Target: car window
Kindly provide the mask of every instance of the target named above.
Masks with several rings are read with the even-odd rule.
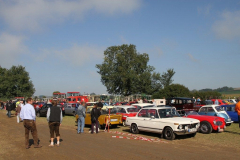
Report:
[[[148,112],[148,116],[150,119],[153,115],[154,117],[155,118],[159,118],[158,114],[156,109],[149,109]]]
[[[137,105],[133,105],[133,107],[137,108],[138,112],[141,108],[141,107]]]
[[[147,109],[143,109],[138,113],[138,117],[147,117]]]
[[[207,112],[207,107],[203,107],[198,111],[201,112]]]
[[[209,113],[215,112],[213,108],[211,107],[207,107],[207,112],[211,112]]]
[[[219,112],[224,110],[220,107],[222,106],[216,106],[215,109]]]
[[[158,110],[160,118],[165,118],[176,117],[180,117],[180,116],[176,110],[175,108],[171,108],[167,109],[160,109]]]
[[[126,113],[126,110],[124,108],[120,108],[118,112],[121,113]]]
[[[127,108],[127,111],[130,113],[139,111],[136,109],[138,108]]]

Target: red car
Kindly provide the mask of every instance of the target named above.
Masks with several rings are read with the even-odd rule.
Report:
[[[212,116],[208,116],[200,115],[196,112],[195,111],[191,111],[186,113],[185,117],[189,118],[193,118],[199,120],[200,122],[200,124],[199,131],[205,134],[210,134],[213,130],[219,132],[223,132],[226,127],[225,119],[221,117]]]
[[[32,104],[34,107],[35,108],[40,108],[46,103],[42,102],[36,102]]]
[[[122,120],[124,126],[127,117],[135,117],[138,112],[138,109],[134,107],[130,106],[126,106],[127,105],[123,106],[117,106],[113,108],[116,108],[117,111],[116,112],[117,115],[122,115]]]
[[[218,99],[211,99],[214,105],[216,100],[217,100],[219,104],[217,105],[227,105],[229,104],[224,101],[225,100]]]

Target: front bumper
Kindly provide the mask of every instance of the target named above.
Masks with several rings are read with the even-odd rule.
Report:
[[[178,131],[174,131],[175,134],[178,135],[183,135],[192,134],[197,132],[197,128],[194,128],[185,130]]]

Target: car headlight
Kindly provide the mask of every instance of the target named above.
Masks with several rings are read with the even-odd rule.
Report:
[[[182,125],[179,125],[178,128],[181,129],[182,129]]]
[[[228,120],[229,121],[231,121],[230,117]]]

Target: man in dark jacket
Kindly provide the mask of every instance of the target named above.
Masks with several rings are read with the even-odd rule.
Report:
[[[54,132],[55,132],[57,140],[57,144],[55,145],[59,146],[60,144],[60,140],[59,127],[61,126],[62,118],[62,112],[61,108],[57,107],[57,102],[58,101],[54,100],[52,102],[52,107],[48,108],[47,115],[47,120],[49,123],[50,134],[51,140],[51,144],[49,145],[50,147],[54,146],[54,141],[53,143],[54,137]]]
[[[7,112],[8,110],[7,114],[9,118],[11,118],[11,114],[12,106],[12,101],[11,100],[7,103],[6,108]]]
[[[91,127],[91,134],[93,134],[94,130],[94,125],[96,128],[96,133],[98,133],[98,128],[99,124],[98,119],[101,114],[100,110],[98,109],[97,108],[97,104],[94,104],[94,106],[91,112],[91,124],[92,122]]]

